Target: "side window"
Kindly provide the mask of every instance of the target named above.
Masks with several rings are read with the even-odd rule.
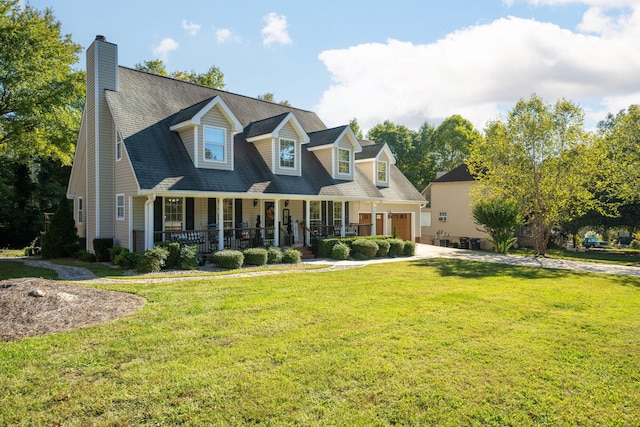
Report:
[[[439,215],[438,220],[441,222],[447,222],[448,215],[447,212],[440,212]]]
[[[83,203],[83,199],[84,198],[80,197],[76,200],[78,201],[77,208],[78,212],[78,223],[81,224],[83,223],[84,211]]]
[[[124,194],[117,194],[116,197],[116,219],[119,220],[124,220],[125,218],[125,198]]]
[[[226,133],[224,129],[210,127],[204,126],[204,160],[206,161],[225,162]]]
[[[279,149],[280,167],[283,168],[294,169],[296,165],[295,158],[295,141],[281,138],[279,141]]]
[[[116,155],[116,161],[118,161],[122,159],[123,144],[123,142],[122,138],[119,132],[116,132],[117,135],[116,140],[116,151],[115,149]]]

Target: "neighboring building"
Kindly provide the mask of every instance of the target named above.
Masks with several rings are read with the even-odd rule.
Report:
[[[474,221],[472,217],[472,211],[470,191],[475,182],[475,178],[470,174],[467,165],[463,164],[440,176],[428,185],[422,193],[427,201],[426,207],[422,209],[422,242],[440,245],[459,246],[460,238],[479,239],[482,249],[489,248],[490,244],[485,239],[486,235]]]
[[[86,239],[87,249],[92,250],[94,237],[114,237],[114,244],[138,251],[153,247],[156,241],[179,240],[198,243],[205,251],[258,243],[279,245],[308,242],[311,235],[393,234],[394,229],[403,239],[420,241],[420,209],[425,200],[398,169],[387,145],[357,139],[348,125],[328,129],[314,113],[118,66],[117,46],[99,35],[87,50],[87,96],[67,196],[74,201],[74,215],[79,235]]]

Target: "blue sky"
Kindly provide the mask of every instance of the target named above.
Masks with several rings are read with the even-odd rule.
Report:
[[[102,0],[24,0],[37,9],[51,8],[62,25],[62,31],[86,48],[99,33],[118,46],[120,65],[132,67],[146,59],[162,58],[170,70],[194,70],[202,73],[215,64],[225,73],[226,90],[253,97],[271,91],[277,100],[288,100],[295,107],[315,111],[328,126],[342,125],[355,116],[365,130],[387,119],[416,129],[426,121],[436,125],[451,114],[462,114],[479,128],[508,111],[517,100],[536,93],[551,102],[563,97],[573,99],[585,109],[588,128],[610,113],[640,102],[640,0],[494,0],[298,1],[235,0],[231,1]],[[77,67],[84,68],[84,55]]]

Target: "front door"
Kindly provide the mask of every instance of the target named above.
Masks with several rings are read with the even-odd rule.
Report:
[[[371,229],[370,225],[372,224],[371,215],[371,213],[360,213],[359,216],[359,223],[360,225],[358,234],[364,236],[372,235],[371,234]],[[369,225],[369,227],[363,227],[363,225]]]

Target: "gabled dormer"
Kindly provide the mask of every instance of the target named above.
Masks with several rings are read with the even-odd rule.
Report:
[[[390,180],[390,166],[395,163],[395,159],[391,151],[386,143],[381,144],[377,144],[367,141],[367,144],[362,144],[362,152],[356,155],[356,162],[358,166],[371,180],[377,187],[388,187]]]
[[[338,127],[315,132],[309,134],[310,142],[307,148],[309,151],[313,152],[325,168],[334,179],[343,180],[354,180],[355,157],[362,149],[350,126],[346,125]]]
[[[289,112],[251,123],[244,129],[246,141],[254,144],[266,163],[274,174],[296,176],[302,176],[302,170],[301,145],[309,143],[309,137],[293,113]]]
[[[233,136],[242,131],[242,127],[231,111],[219,95],[182,110],[177,113],[170,130],[179,134],[196,168],[220,169],[233,171],[234,167]]]

